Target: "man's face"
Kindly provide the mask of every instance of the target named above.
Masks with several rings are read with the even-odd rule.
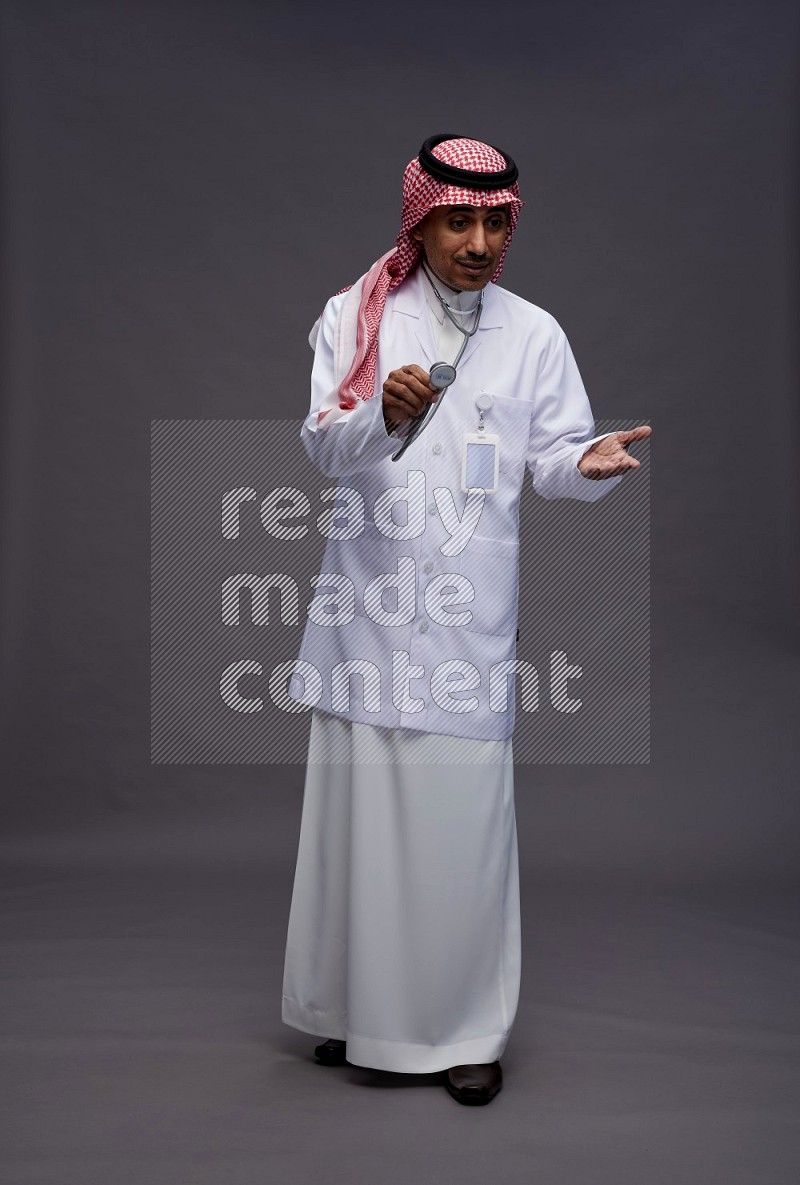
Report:
[[[509,215],[507,207],[439,206],[431,210],[411,232],[412,237],[422,244],[429,267],[442,283],[456,291],[474,291],[482,288],[489,282],[497,267],[507,232]]]

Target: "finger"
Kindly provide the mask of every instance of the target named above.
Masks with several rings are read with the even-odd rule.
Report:
[[[415,418],[415,413],[403,402],[397,401],[392,397],[384,398],[383,408],[385,417],[390,421],[392,425],[398,425],[407,421],[407,420]]]
[[[641,425],[629,430],[623,430],[617,433],[617,438],[621,444],[628,444],[649,437],[652,433],[652,429],[650,425]]]
[[[388,379],[397,384],[405,385],[412,389],[423,390],[428,394],[435,393],[435,389],[429,383],[429,375],[418,366],[407,366],[390,372]]]
[[[428,400],[412,391],[405,385],[388,380],[384,385],[384,396],[392,398],[397,406],[403,406],[408,414],[418,415],[428,404]]]
[[[408,383],[395,383],[388,384],[388,390],[396,397],[414,405],[416,407],[424,407],[430,402],[432,397],[425,388],[414,389]]]
[[[585,476],[593,480],[602,480],[621,475],[631,469],[639,468],[642,463],[626,454],[613,459],[605,459],[596,463],[587,471],[583,471]]]
[[[603,471],[603,476],[615,476],[623,473],[629,470],[640,467],[641,463],[635,458],[626,456],[613,465],[611,469],[607,471]]]
[[[427,382],[423,382],[415,376],[408,374],[404,374],[401,381],[406,387],[430,402],[431,397],[440,393],[434,388]]]
[[[642,462],[626,450],[623,450],[611,458],[614,464],[625,466],[627,468],[639,468]]]
[[[401,397],[405,397],[404,392],[411,398],[421,401],[421,405],[426,405],[436,400],[440,393],[429,387],[423,385],[416,379],[411,376],[405,376],[405,381],[386,380],[385,389],[388,383],[390,390]]]
[[[410,364],[401,368],[403,373],[414,377],[424,385],[429,385],[429,373],[416,364]]]

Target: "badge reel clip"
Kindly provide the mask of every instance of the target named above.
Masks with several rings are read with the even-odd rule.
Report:
[[[462,445],[462,461],[461,486],[463,493],[473,489],[481,489],[487,494],[496,491],[498,485],[500,440],[498,435],[485,432],[484,412],[490,412],[495,400],[491,394],[483,392],[476,397],[475,404],[478,410],[478,424],[476,433],[464,433]]]

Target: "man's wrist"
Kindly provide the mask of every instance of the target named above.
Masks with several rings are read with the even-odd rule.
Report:
[[[394,438],[402,440],[406,437],[410,428],[412,421],[411,417],[404,416],[396,420],[388,414],[384,408],[383,419],[387,435],[393,436]]]

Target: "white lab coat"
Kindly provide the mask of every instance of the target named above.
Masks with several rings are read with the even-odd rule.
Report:
[[[593,482],[580,474],[576,464],[597,438],[589,402],[571,349],[563,331],[551,314],[492,283],[485,288],[482,319],[458,366],[458,374],[431,423],[396,463],[391,459],[402,441],[385,430],[380,388],[391,370],[415,362],[427,370],[437,358],[426,302],[424,278],[419,268],[389,295],[381,322],[375,395],[328,426],[316,414],[334,386],[333,332],[345,295],[334,296],[326,306],[316,344],[310,413],[302,426],[302,441],[314,464],[347,491],[334,503],[342,528],[357,521],[349,512],[363,500],[366,527],[357,537],[328,539],[316,596],[317,608],[305,628],[298,669],[288,689],[293,699],[360,723],[488,740],[510,737],[514,722],[514,696],[489,698],[492,667],[514,660],[517,622],[520,493],[527,466],[540,496],[595,501],[612,491],[622,477]],[[485,495],[479,518],[463,547],[471,522],[461,484],[463,436],[478,429],[476,395],[491,394],[492,408],[484,414],[486,431],[501,438],[498,490]],[[363,596],[376,575],[403,572],[399,593],[386,592],[381,606]],[[394,498],[402,502],[391,511],[394,527],[387,525],[387,507]],[[367,676],[349,675],[347,664],[359,664]],[[453,516],[466,516],[462,535]],[[497,687],[508,678],[499,667]],[[392,530],[406,538],[386,538]]]

